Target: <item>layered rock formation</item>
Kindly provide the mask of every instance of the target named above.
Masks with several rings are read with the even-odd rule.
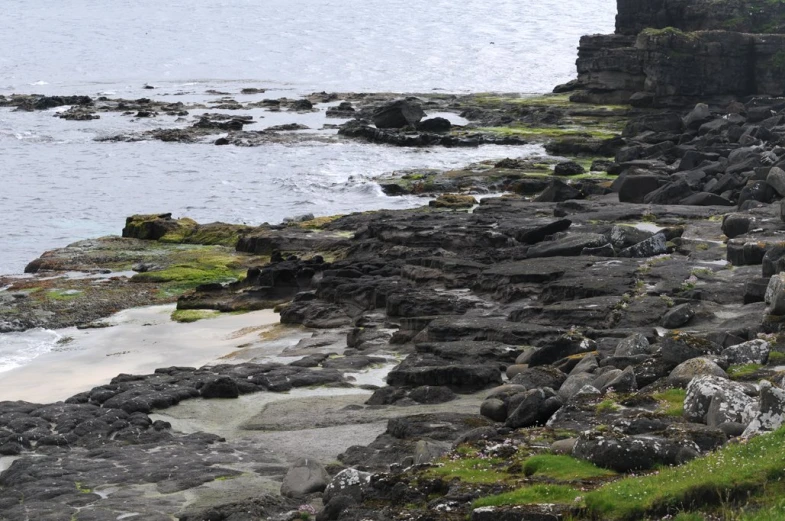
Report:
[[[697,101],[726,103],[730,100],[756,95],[782,95],[785,91],[785,22],[785,2],[753,2],[746,0],[699,1],[675,0],[619,0],[615,35],[588,35],[581,39],[577,64],[579,93],[572,95],[573,102],[628,103],[639,106],[684,106]]]

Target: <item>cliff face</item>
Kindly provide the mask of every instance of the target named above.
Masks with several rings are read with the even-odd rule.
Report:
[[[646,28],[662,29],[670,26],[686,32],[710,30],[721,30],[750,33],[780,33],[785,31],[785,3],[778,0],[617,0],[616,34],[636,35]]]
[[[767,0],[752,2],[748,0],[617,0],[618,10],[615,35],[588,35],[581,39],[577,64],[581,91],[573,95],[572,100],[599,103],[629,103],[640,106],[676,106],[702,101],[723,101],[751,95],[785,95],[785,33],[785,9],[785,1]]]

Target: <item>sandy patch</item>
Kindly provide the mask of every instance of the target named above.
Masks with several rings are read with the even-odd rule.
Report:
[[[0,374],[0,400],[22,400],[31,402],[46,403],[62,400],[96,386],[105,384],[120,373],[135,374],[150,374],[157,368],[176,365],[198,367],[217,361],[223,356],[259,340],[259,332],[279,323],[279,315],[269,310],[233,315],[229,314],[188,324],[173,322],[170,317],[175,305],[167,305],[131,309],[120,312],[107,320],[113,328],[80,330],[69,328],[57,331],[60,335],[73,339],[51,352],[41,355],[25,366]]]

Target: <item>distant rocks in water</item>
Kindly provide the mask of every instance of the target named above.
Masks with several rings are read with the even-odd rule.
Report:
[[[89,109],[85,109],[80,106],[74,106],[65,111],[57,113],[56,116],[61,119],[72,121],[87,121],[100,119],[100,115]]]
[[[451,122],[448,119],[441,117],[427,119],[422,121],[416,125],[417,129],[422,131],[429,132],[448,132],[451,130],[452,126]]]
[[[348,119],[354,117],[356,111],[351,102],[345,101],[334,107],[329,107],[326,111],[325,116],[328,118],[343,118]]]
[[[407,98],[402,100],[398,100],[386,105],[374,112],[372,119],[375,126],[380,129],[397,129],[409,126],[416,126],[425,115],[425,114],[419,102]]]
[[[483,144],[516,145],[527,144],[526,140],[513,136],[498,137],[486,134],[478,134],[474,136],[460,137],[441,132],[431,132],[419,131],[407,132],[405,128],[389,128],[385,129],[372,126],[367,121],[354,119],[341,125],[337,134],[347,137],[360,139],[373,143],[387,144],[405,147],[422,147],[439,145],[449,147],[477,147]]]
[[[272,126],[265,129],[267,131],[273,132],[280,131],[289,131],[308,130],[311,128],[303,124],[293,123],[285,124]]]
[[[314,107],[312,102],[306,99],[300,99],[293,102],[289,105],[289,110],[301,112],[312,111]]]
[[[201,115],[197,122],[193,126],[194,128],[205,129],[215,129],[225,131],[238,130],[242,130],[243,126],[253,122],[253,116],[236,116],[221,114],[208,114]]]
[[[283,223],[298,223],[303,222],[310,221],[314,219],[314,214],[310,213],[305,213],[307,214],[302,214],[290,217],[283,218]]]

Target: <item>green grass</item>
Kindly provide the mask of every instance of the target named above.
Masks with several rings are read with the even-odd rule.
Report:
[[[619,408],[617,404],[613,400],[607,399],[597,405],[595,409],[596,413],[609,413],[616,412]]]
[[[453,461],[446,461],[443,465],[428,469],[425,474],[431,477],[440,477],[447,480],[458,478],[464,483],[485,484],[490,484],[503,482],[511,476],[498,468],[504,461],[497,458],[490,458],[486,459],[478,458],[466,458]]]
[[[182,323],[192,323],[202,319],[217,318],[220,314],[220,312],[212,310],[184,309],[184,310],[177,309],[171,313],[171,320]]]
[[[623,111],[629,110],[629,107],[622,105],[602,105],[580,104],[573,104],[569,99],[571,93],[554,94],[550,94],[538,96],[508,96],[491,93],[477,95],[474,99],[478,104],[493,106],[499,106],[507,104],[512,105],[539,107],[559,106],[564,107],[569,107],[576,106],[583,109],[603,110],[612,111],[616,110]]]
[[[705,517],[700,514],[692,512],[683,512],[676,515],[673,519],[673,521],[705,521]]]
[[[523,465],[523,471],[526,476],[541,476],[560,481],[571,481],[613,476],[617,474],[610,470],[600,468],[588,462],[576,459],[572,457],[564,455],[542,454],[528,458]]]
[[[84,486],[82,482],[77,481],[75,483],[74,482],[76,490],[80,493],[85,494],[89,494],[93,492],[91,488]]]
[[[83,295],[83,292],[79,290],[72,290],[54,289],[46,292],[46,298],[53,300],[63,301],[72,300],[78,298]]]
[[[679,417],[683,416],[684,410],[684,401],[686,397],[686,389],[668,389],[668,390],[653,394],[652,397],[659,402],[658,412],[665,415]]]
[[[587,494],[584,499],[587,514],[599,519],[616,520],[628,520],[643,519],[647,515],[683,510],[695,510],[703,507],[745,498],[751,494],[762,491],[767,484],[785,477],[785,427],[772,433],[754,438],[745,443],[729,445],[708,456],[694,460],[679,467],[667,468],[648,476],[627,478],[604,486]]]
[[[776,351],[770,351],[768,359],[768,365],[781,365],[785,364],[785,353],[780,352]]]
[[[173,264],[161,270],[138,273],[131,278],[131,282],[152,283],[164,284],[163,291],[175,293],[189,290],[201,284],[216,282],[226,282],[237,280],[247,271],[240,265],[238,257],[232,253],[221,251],[220,247],[192,247],[174,256],[175,260]]]
[[[731,379],[742,379],[750,377],[761,369],[763,365],[751,363],[749,364],[742,364],[732,365],[728,368],[727,373]]]
[[[775,505],[763,508],[755,512],[742,514],[738,519],[738,521],[782,521],[785,517],[785,500],[779,500],[779,502]]]
[[[549,127],[511,126],[504,127],[481,127],[476,129],[477,131],[505,136],[511,136],[527,138],[534,140],[538,139],[543,140],[565,137],[586,137],[600,139],[609,139],[618,135],[618,133],[605,130],[575,128],[571,129],[567,128]]]
[[[471,505],[474,508],[489,506],[501,506],[546,503],[557,503],[566,504],[574,502],[581,492],[571,487],[563,485],[533,485],[509,492],[491,496],[484,497],[477,500]]]

